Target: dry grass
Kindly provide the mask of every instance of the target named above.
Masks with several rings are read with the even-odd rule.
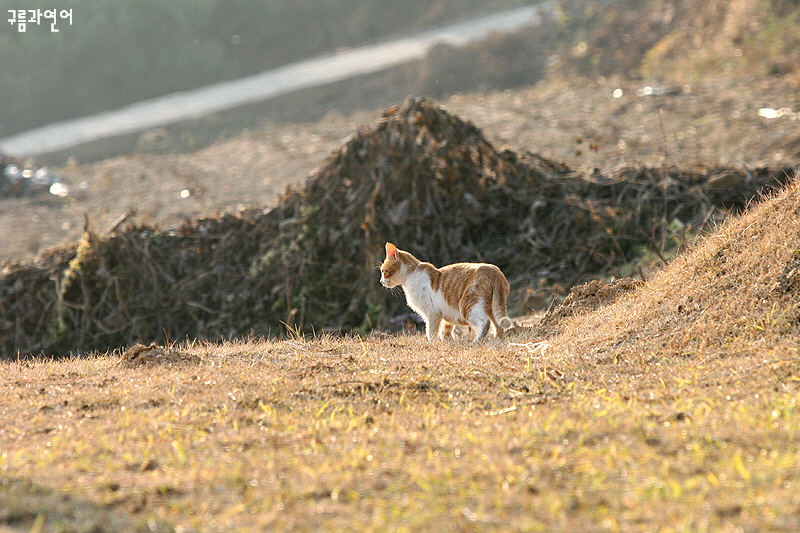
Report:
[[[741,357],[699,362],[695,357],[622,364],[579,357],[556,360],[541,345],[495,341],[476,348],[465,344],[429,344],[420,337],[392,337],[377,340],[325,339],[204,346],[183,350],[198,356],[200,361],[166,355],[132,369],[120,354],[73,361],[4,364],[0,473],[5,523],[28,531],[39,515],[47,530],[110,531],[156,528],[160,530],[373,530],[424,531],[433,529],[514,531],[545,530],[663,530],[734,531],[742,527],[794,528],[799,526],[800,436],[796,407],[800,385],[796,352],[783,361]]]
[[[466,343],[429,343],[419,336],[337,337],[142,348],[82,360],[2,362],[0,408],[0,524],[22,531],[222,530],[363,531],[758,531],[793,531],[800,528],[800,363],[797,305],[800,288],[800,194],[794,185],[694,246],[651,280],[599,310],[566,318],[560,333],[543,341],[530,331],[475,347]]]
[[[784,76],[796,85],[800,79],[800,73],[797,69],[800,13],[796,3],[783,0],[736,0],[728,2],[710,2],[685,4],[678,11],[673,29],[664,35],[645,52],[639,70],[646,77],[697,81],[719,76],[734,77],[751,80],[757,77]]]
[[[563,326],[563,335],[552,341],[560,357],[588,352],[633,360],[639,357],[693,358],[700,361],[735,356],[776,356],[797,350],[800,319],[800,193],[796,181],[776,195],[761,203],[739,218],[730,221],[669,264],[657,275],[637,291],[592,315],[579,316]]]

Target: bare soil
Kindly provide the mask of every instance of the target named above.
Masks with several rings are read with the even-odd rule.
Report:
[[[598,168],[611,174],[629,165],[672,165],[684,168],[701,166],[774,167],[800,164],[800,95],[792,82],[775,78],[757,82],[723,81],[694,85],[666,86],[601,78],[593,82],[560,80],[514,90],[455,94],[441,101],[450,112],[475,123],[495,145],[519,152],[531,151],[575,167]],[[87,217],[94,231],[103,232],[121,216],[134,210],[133,221],[173,228],[186,219],[274,204],[287,185],[299,186],[326,157],[362,126],[369,126],[381,115],[375,99],[364,98],[364,110],[342,95],[342,112],[335,105],[319,121],[282,120],[268,113],[252,121],[256,126],[192,152],[186,149],[191,132],[159,131],[143,133],[137,152],[88,164],[73,160],[67,165],[53,170],[74,192],[67,197],[43,196],[0,199],[0,260],[33,259],[42,249],[78,241]],[[777,110],[778,118],[767,118],[759,114],[761,108]]]

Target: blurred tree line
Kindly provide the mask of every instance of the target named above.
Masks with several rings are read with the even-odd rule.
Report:
[[[111,0],[0,0],[0,128],[1,137],[48,123],[120,107],[141,100],[243,76],[344,47],[360,46],[490,12],[523,4],[524,0],[361,0]],[[28,23],[24,34],[8,21],[10,9],[73,9],[72,25],[60,18],[56,26],[58,33],[51,32],[50,22]]]

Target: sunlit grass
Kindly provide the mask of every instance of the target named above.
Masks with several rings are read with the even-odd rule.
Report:
[[[319,337],[146,347],[81,359],[2,362],[0,404],[0,523],[22,530],[329,531],[747,531],[800,529],[800,342],[797,306],[800,229],[798,189],[794,185],[696,244],[645,283],[622,292],[610,306],[567,316],[551,336],[543,339],[534,327],[475,346],[468,342],[428,342],[423,336]]]
[[[3,520],[27,528],[43,513],[45,530],[75,527],[75,507],[101,528],[112,519],[130,529],[152,523],[164,529],[195,530],[272,528],[280,530],[428,530],[433,529],[521,531],[569,528],[604,530],[734,530],[741,526],[796,524],[800,459],[796,406],[800,393],[797,359],[739,372],[750,360],[709,359],[702,367],[683,361],[625,363],[623,379],[612,378],[612,369],[580,360],[533,356],[519,343],[493,340],[484,345],[429,343],[421,337],[329,338],[171,348],[198,356],[196,364],[169,358],[130,369],[120,354],[64,362],[5,363],[2,411],[8,422],[0,431],[2,491],[12,507]]]

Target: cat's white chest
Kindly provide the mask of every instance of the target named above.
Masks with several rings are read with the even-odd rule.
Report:
[[[427,320],[431,316],[438,315],[453,322],[457,322],[459,315],[458,310],[453,308],[446,302],[442,293],[436,291],[432,288],[430,278],[426,272],[422,271],[417,271],[408,276],[403,286],[408,305]]]

